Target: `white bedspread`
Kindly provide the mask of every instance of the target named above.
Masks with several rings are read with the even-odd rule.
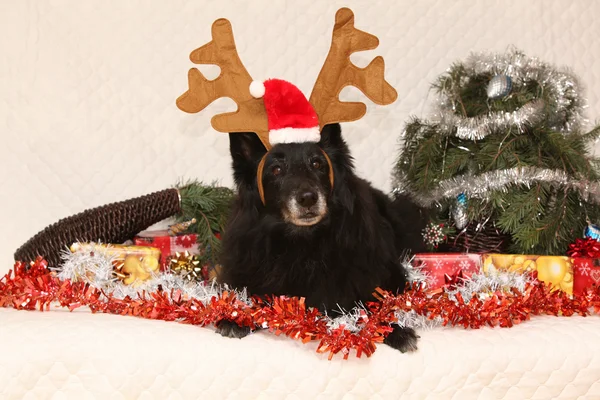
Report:
[[[0,399],[83,399],[87,398],[122,399],[319,399],[395,399],[399,398],[418,399],[600,399],[600,317],[574,318],[539,317],[510,329],[464,330],[460,328],[444,328],[421,332],[420,350],[412,354],[402,354],[384,345],[380,346],[372,357],[344,361],[338,356],[331,361],[315,352],[316,344],[305,345],[264,331],[241,340],[222,338],[211,329],[178,324],[174,322],[151,321],[129,317],[63,311],[31,312],[1,309],[0,342],[2,346],[0,361]]]

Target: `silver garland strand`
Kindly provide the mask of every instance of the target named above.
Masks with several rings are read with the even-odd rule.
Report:
[[[343,327],[351,332],[355,333],[360,331],[359,321],[364,321],[362,320],[368,319],[367,312],[366,308],[362,305],[358,305],[349,311],[345,311],[340,306],[338,313],[341,315],[334,317],[326,316],[327,323],[327,327],[331,330],[335,330]]]
[[[113,263],[117,258],[104,251],[100,243],[96,244],[92,243],[90,247],[89,251],[80,251],[72,252],[68,249],[64,250],[61,255],[62,261],[62,266],[56,270],[58,278],[62,280],[82,281],[96,287],[101,287],[108,284],[114,280],[113,269]]]
[[[496,132],[516,128],[515,132],[523,133],[526,126],[530,126],[543,120],[545,117],[543,112],[544,108],[544,104],[543,100],[535,100],[512,112],[495,112],[471,118],[464,118],[457,115],[450,111],[442,110],[438,115],[434,115],[433,119],[438,125],[441,132],[446,132],[449,136],[454,132],[455,136],[461,139],[468,140],[479,140],[483,139],[487,136]]]
[[[421,315],[412,310],[407,312],[405,311],[400,311],[396,312],[396,316],[397,320],[396,324],[402,328],[407,328],[405,327],[421,330],[430,330],[436,328],[441,327],[443,323],[443,319],[438,316],[432,319],[430,319],[426,316]]]
[[[475,295],[481,300],[485,300],[490,297],[488,293],[503,290],[517,289],[519,292],[523,292],[527,283],[532,281],[522,274],[511,272],[498,271],[492,266],[490,271],[486,274],[473,274],[470,279],[465,280],[457,285],[456,289],[444,289],[450,299],[456,301],[456,296],[459,292],[464,301],[468,303]]]
[[[463,192],[470,198],[486,198],[488,192],[495,190],[505,190],[514,185],[523,185],[530,186],[536,182],[548,183],[574,189],[579,192],[584,201],[600,204],[600,182],[580,181],[571,178],[564,171],[539,168],[535,167],[516,167],[510,169],[490,171],[476,176],[466,175],[459,176],[439,182],[436,188],[428,194],[410,193],[411,197],[421,206],[428,207],[447,198],[452,198]],[[397,174],[396,179],[394,193],[400,193],[406,190],[406,180],[401,174]]]
[[[232,289],[225,285],[218,284],[214,281],[207,283],[190,281],[181,275],[164,272],[152,275],[149,280],[140,282],[136,285],[126,285],[113,275],[113,263],[115,257],[106,252],[105,249],[96,244],[91,243],[90,251],[78,251],[72,252],[68,250],[64,251],[62,256],[63,262],[57,277],[62,280],[82,281],[118,299],[124,299],[128,297],[132,299],[139,299],[143,293],[150,293],[162,290],[169,295],[173,291],[179,291],[186,298],[192,298],[198,300],[204,304],[208,304],[213,297],[220,297],[224,291],[235,292],[237,299],[249,305],[251,301],[245,289],[240,291]]]
[[[457,136],[466,139],[475,140],[483,138],[493,129],[503,129],[511,119],[520,130],[526,124],[531,124],[544,118],[547,122],[549,128],[565,133],[577,131],[585,120],[583,116],[585,101],[581,96],[582,90],[576,76],[565,69],[559,69],[536,58],[530,58],[517,49],[512,49],[504,54],[478,53],[472,53],[463,65],[467,75],[475,75],[488,74],[493,76],[504,75],[509,76],[513,86],[518,87],[533,81],[537,82],[546,94],[548,104],[527,105],[512,113],[497,113],[481,118],[465,118],[461,121],[455,120],[454,126],[458,126]],[[453,120],[452,115],[457,106],[452,87],[442,89],[438,103],[441,115],[437,118],[447,127]],[[467,84],[469,78],[463,75],[461,82],[454,82],[455,86]],[[544,107],[550,111],[545,113]]]
[[[405,258],[402,262],[403,267],[407,273],[407,282],[410,284],[420,288],[424,288],[429,280],[429,276],[426,271],[422,268],[414,267],[412,261],[414,257],[409,258]]]

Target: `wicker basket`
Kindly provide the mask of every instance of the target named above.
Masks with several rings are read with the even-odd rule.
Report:
[[[439,246],[439,250],[445,252],[476,253],[508,253],[512,242],[511,236],[502,232],[499,228],[495,227],[492,223],[483,224],[478,230],[478,223],[470,223],[466,228],[453,235],[449,235],[446,243]]]
[[[39,256],[43,256],[51,267],[58,267],[61,262],[61,253],[76,241],[82,242],[89,241],[108,243],[121,243],[129,239],[142,230],[164,219],[174,215],[180,211],[180,196],[177,189],[167,189],[155,193],[91,209],[61,220],[38,233],[18,249],[14,255],[15,261],[29,262],[34,260]]]

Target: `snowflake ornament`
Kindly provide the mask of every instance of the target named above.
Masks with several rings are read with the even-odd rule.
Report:
[[[446,239],[446,236],[443,230],[444,224],[436,224],[432,222],[427,225],[422,234],[424,243],[430,247],[437,248],[439,244],[443,243]]]

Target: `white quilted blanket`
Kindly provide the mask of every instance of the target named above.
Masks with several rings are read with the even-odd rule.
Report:
[[[390,187],[390,172],[401,127],[410,115],[424,115],[430,102],[429,84],[452,62],[475,50],[504,51],[510,44],[550,62],[571,66],[588,88],[589,118],[600,118],[600,2],[593,0],[568,1],[542,0],[488,2],[428,0],[313,1],[297,0],[293,2],[200,0],[192,1],[93,0],[77,2],[65,0],[4,0],[0,2],[0,175],[1,199],[0,275],[12,265],[12,251],[43,227],[84,209],[162,189],[185,177],[231,184],[227,139],[210,128],[211,115],[235,108],[230,100],[219,100],[200,115],[187,115],[176,108],[175,99],[187,89],[188,53],[209,40],[211,21],[226,16],[232,23],[241,58],[255,79],[278,77],[290,80],[308,93],[316,77],[328,49],[335,10],[346,5],[355,11],[357,27],[380,37],[379,49],[352,56],[358,65],[365,66],[376,53],[385,56],[387,78],[399,93],[399,100],[389,107],[370,107],[366,118],[343,126],[360,174],[387,191]],[[600,398],[600,318],[539,318],[512,329],[469,331],[448,328],[424,333],[418,354],[402,355],[382,346],[371,359],[329,362],[310,347],[262,333],[240,341],[224,340],[206,329],[161,322],[82,313],[37,313],[0,310],[0,399],[67,398],[399,398],[510,398]],[[364,100],[358,90],[344,90],[343,99]],[[216,69],[206,68],[208,77],[216,77]]]
[[[420,351],[403,355],[386,346],[380,346],[371,358],[327,361],[326,355],[316,354],[314,344],[307,345],[263,332],[240,340],[223,338],[209,329],[166,322],[107,315],[93,315],[86,312],[55,312],[41,313],[0,309],[0,341],[3,345],[0,361],[0,399],[48,398],[67,399],[101,398],[108,399],[254,399],[399,399],[595,399],[600,398],[600,317],[570,318],[541,317],[510,329],[464,330],[460,328],[447,328],[421,332]]]

